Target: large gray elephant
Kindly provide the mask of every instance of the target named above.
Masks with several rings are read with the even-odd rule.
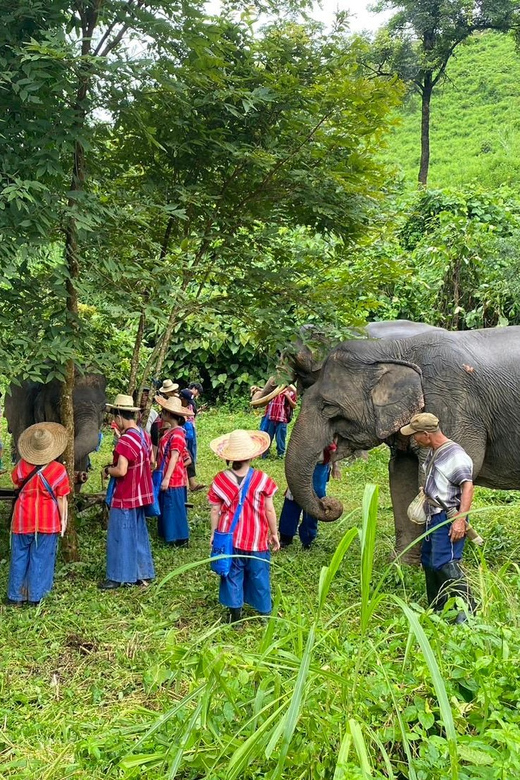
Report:
[[[105,411],[106,398],[105,394],[106,380],[103,375],[91,373],[82,375],[77,372],[73,397],[75,434],[74,447],[76,472],[84,473],[87,469],[88,455],[98,447],[99,435]],[[56,380],[46,383],[38,383],[27,380],[18,385],[12,382],[6,395],[4,413],[8,423],[8,430],[12,434],[14,448],[21,432],[34,423],[46,421],[53,422],[61,422],[60,409],[60,383]]]
[[[301,327],[299,337],[283,351],[280,358],[278,375],[272,376],[262,388],[255,388],[251,400],[258,403],[261,399],[269,394],[281,383],[290,382],[297,383],[299,392],[311,386],[317,381],[325,358],[333,346],[324,334],[311,325]],[[355,340],[364,339],[402,339],[430,331],[444,330],[424,323],[417,323],[407,320],[397,320],[370,323],[363,327],[350,329],[348,336]]]
[[[295,499],[306,511],[324,521],[336,520],[342,513],[341,503],[332,498],[318,499],[312,488],[313,469],[324,448],[337,436],[341,457],[386,443],[392,450],[389,471],[396,535],[396,552],[401,553],[419,534],[407,518],[406,509],[418,490],[419,474],[418,459],[409,439],[400,435],[399,430],[417,411],[426,410],[439,416],[444,434],[462,445],[473,459],[475,484],[502,489],[520,489],[520,459],[517,452],[520,428],[520,326],[461,332],[434,330],[400,341],[347,341],[337,346],[326,359],[319,380],[305,393],[300,414],[293,429],[286,456],[286,474],[289,487]],[[402,558],[406,563],[418,563],[419,550],[416,546]]]

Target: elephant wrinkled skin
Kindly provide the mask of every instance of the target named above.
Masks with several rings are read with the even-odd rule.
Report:
[[[86,472],[89,454],[97,448],[99,435],[105,411],[106,398],[105,394],[106,378],[99,374],[82,374],[77,373],[73,396],[75,437],[74,441],[75,471]],[[61,422],[60,409],[60,400],[61,384],[56,380],[46,383],[39,383],[26,380],[19,385],[12,383],[6,393],[4,414],[8,421],[8,430],[12,434],[14,449],[21,433],[32,424],[39,422]]]
[[[450,332],[437,329],[397,341],[347,341],[337,346],[326,359],[319,380],[305,393],[300,414],[295,424],[286,455],[286,474],[289,487],[295,499],[306,511],[322,520],[335,520],[343,510],[339,501],[318,499],[312,488],[313,469],[323,450],[336,436],[342,452],[370,449],[384,443],[392,449],[389,473],[396,534],[396,553],[400,554],[422,532],[407,519],[406,508],[418,491],[419,475],[418,459],[407,437],[402,437],[398,430],[417,412],[426,410],[438,416],[444,433],[463,447],[473,459],[475,484],[502,489],[520,489],[520,461],[517,444],[520,434],[520,326],[474,331]],[[419,551],[416,545],[401,558],[404,562],[417,563]]]
[[[256,401],[272,392],[278,385],[293,382],[297,383],[299,393],[310,387],[317,381],[325,358],[333,346],[325,336],[313,326],[307,325],[300,328],[300,334],[291,345],[282,352],[279,367],[279,376],[271,376],[263,388],[252,387],[251,401]],[[444,330],[424,323],[417,323],[407,320],[397,320],[368,323],[364,328],[351,328],[352,340],[383,339],[403,339],[426,332],[439,331]],[[310,340],[314,345],[314,350],[307,344]]]

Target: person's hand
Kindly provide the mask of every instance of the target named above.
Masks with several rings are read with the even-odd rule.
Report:
[[[67,517],[61,519],[61,531],[60,536],[63,537],[67,528]]]
[[[214,531],[211,532],[211,533],[209,545],[210,545],[210,549],[213,545],[214,535]]]
[[[110,477],[108,470],[111,467],[109,466],[105,466],[104,469],[104,475],[106,479],[109,479]]]
[[[169,484],[169,480],[167,479],[163,479],[161,483],[161,489],[162,491],[166,491],[168,488]]]
[[[278,534],[277,532],[273,532],[269,534],[269,541],[271,548],[272,546],[273,551],[278,551],[280,548],[280,543],[279,539]]]
[[[453,521],[450,529],[449,536],[452,542],[456,542],[465,537],[467,527],[465,518],[460,518]]]

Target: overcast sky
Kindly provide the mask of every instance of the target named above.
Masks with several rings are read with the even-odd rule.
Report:
[[[359,32],[365,30],[373,31],[384,24],[389,15],[388,13],[378,14],[371,13],[367,8],[374,4],[376,0],[323,0],[319,5],[316,1],[311,16],[329,26],[332,24],[336,11],[348,11],[350,18],[350,29],[354,32]],[[219,0],[208,0],[206,7],[209,13],[218,13],[220,5]]]
[[[378,14],[371,13],[367,8],[375,4],[375,0],[322,0],[321,7],[316,3],[314,9],[313,17],[329,25],[332,21],[336,11],[348,11],[350,18],[350,27],[352,31],[357,32],[365,30],[374,30],[384,24],[389,15],[388,13]]]

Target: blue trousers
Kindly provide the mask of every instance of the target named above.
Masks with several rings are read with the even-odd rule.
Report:
[[[446,521],[447,517],[446,512],[443,511],[428,518],[425,530],[432,529],[428,536],[423,539],[421,551],[421,561],[423,566],[431,569],[438,570],[453,560],[457,561],[461,559],[465,543],[465,537],[458,541],[453,543],[449,537],[449,532],[451,528],[451,522],[436,530],[436,526]]]
[[[303,511],[303,517],[300,524],[300,517],[302,513],[301,507],[293,500],[285,498],[280,518],[279,531],[282,536],[293,538],[298,529],[299,536],[303,546],[308,548],[317,536],[318,523],[318,519]],[[313,487],[315,492],[319,498],[323,498],[326,494],[326,489],[330,474],[330,464],[325,464],[317,463],[313,473]]]
[[[185,487],[178,487],[174,488],[169,488],[165,491],[161,490],[159,498],[161,513],[158,519],[158,536],[168,543],[188,539],[190,535],[186,508],[187,492]]]
[[[266,412],[263,417],[261,419],[259,429],[260,431],[267,432],[267,429],[269,424],[269,420]]]
[[[219,597],[220,603],[229,608],[241,608],[245,602],[252,606],[258,612],[266,614],[270,612],[272,608],[270,580],[270,551],[256,552],[245,551],[237,548],[233,548],[233,554],[250,557],[232,558],[231,569],[228,575],[220,578],[220,584]]]
[[[39,601],[52,590],[58,538],[58,533],[19,534],[13,533],[11,537],[11,554],[8,587],[8,598],[14,601]]]
[[[276,421],[268,420],[267,426],[264,430],[269,434],[272,443],[273,439],[275,439],[277,452],[278,456],[283,457],[285,453],[286,447],[287,423],[278,422]],[[266,458],[271,447],[261,457]]]
[[[121,583],[132,583],[142,580],[152,579],[155,575],[148,531],[143,507],[131,509],[110,508],[107,537],[107,551],[106,574],[108,579]]]

